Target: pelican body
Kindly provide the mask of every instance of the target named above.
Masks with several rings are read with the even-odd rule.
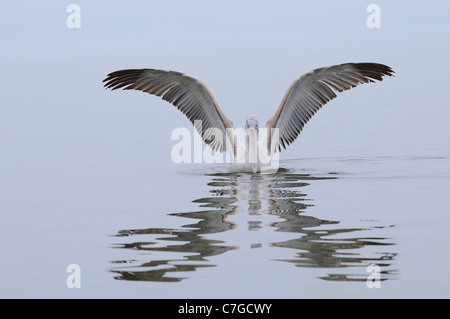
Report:
[[[257,172],[269,167],[269,172],[273,170],[274,158],[277,154],[295,141],[305,125],[321,107],[336,97],[336,93],[348,90],[360,84],[378,81],[382,81],[384,76],[393,76],[394,72],[389,66],[377,63],[346,63],[326,67],[318,68],[295,78],[289,87],[275,113],[266,123],[264,134],[262,134],[257,118],[251,114],[245,122],[246,140],[245,146],[237,140],[233,123],[224,113],[207,87],[200,79],[175,71],[151,69],[129,69],[116,71],[107,75],[103,82],[105,87],[111,89],[138,90],[160,97],[177,107],[191,122],[206,144],[214,150],[220,152],[228,152],[231,156],[233,164],[229,171]]]

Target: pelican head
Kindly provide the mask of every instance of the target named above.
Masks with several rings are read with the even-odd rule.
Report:
[[[246,118],[245,128],[247,135],[246,134],[246,139],[248,147],[253,144],[256,145],[258,137],[259,130],[259,126],[257,118],[253,115],[249,115],[247,119]]]
[[[253,173],[256,173],[257,169],[257,149],[258,137],[259,127],[257,118],[253,115],[249,115],[246,121],[245,126],[246,132],[247,134],[246,139],[248,150],[248,159],[251,164]]]
[[[257,118],[253,115],[249,115],[247,119],[246,118],[245,128],[247,133],[249,134],[250,131],[252,131],[252,128],[257,134],[259,130],[259,126]]]

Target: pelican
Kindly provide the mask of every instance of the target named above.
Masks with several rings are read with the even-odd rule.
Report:
[[[378,81],[382,81],[383,76],[393,76],[394,72],[389,66],[377,63],[346,63],[326,67],[318,68],[295,78],[289,87],[273,116],[268,119],[264,136],[260,138],[261,129],[256,116],[250,115],[245,122],[246,141],[245,145],[236,139],[236,131],[232,122],[224,113],[208,88],[200,79],[175,71],[152,69],[128,69],[112,72],[103,80],[105,88],[113,90],[121,88],[125,90],[137,90],[158,96],[177,107],[191,122],[206,144],[217,152],[228,152],[233,160],[230,171],[254,172],[261,171],[267,165],[273,165],[272,158],[296,140],[304,126],[319,109],[328,102],[336,97],[336,93],[348,90],[360,84]]]

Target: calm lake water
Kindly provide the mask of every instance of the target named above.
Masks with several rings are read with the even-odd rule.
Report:
[[[426,113],[419,111],[435,88],[426,89],[417,99],[400,100],[405,88],[413,82],[408,74],[371,86],[358,88],[329,105],[310,122],[297,142],[281,155],[281,169],[275,174],[228,174],[226,164],[174,164],[169,156],[175,142],[170,139],[172,129],[184,126],[192,130],[187,120],[169,104],[142,93],[104,91],[101,81],[115,63],[74,62],[68,66],[74,76],[58,85],[58,93],[47,89],[58,80],[65,61],[40,63],[11,61],[5,68],[8,80],[2,83],[0,181],[1,240],[0,298],[383,298],[450,297],[450,252],[448,248],[450,217],[450,165],[448,116],[438,116],[446,105],[445,99],[435,96]],[[14,83],[19,83],[22,76],[18,67],[41,79],[24,94]],[[79,265],[81,288],[68,288],[66,282],[70,274],[66,270],[71,263]],[[371,263],[379,267],[380,288],[369,288],[367,284]],[[214,85],[219,96],[226,96],[219,88],[228,88],[225,82]],[[230,117],[239,119],[236,108],[230,108]],[[399,60],[398,68],[406,70]]]

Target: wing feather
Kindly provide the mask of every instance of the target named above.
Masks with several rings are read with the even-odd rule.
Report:
[[[234,138],[227,133],[233,131],[226,128],[233,128],[233,123],[227,118],[219,107],[212,94],[203,82],[198,79],[179,72],[153,69],[128,69],[113,72],[108,75],[103,82],[105,87],[114,90],[118,89],[131,90],[139,90],[162,98],[177,107],[193,124],[197,121],[202,121],[201,130],[199,125],[195,126],[198,132],[206,143],[214,150],[222,152],[226,150],[226,138],[229,138],[229,142],[233,149]],[[223,134],[205,134],[206,130],[212,128],[216,128]]]

